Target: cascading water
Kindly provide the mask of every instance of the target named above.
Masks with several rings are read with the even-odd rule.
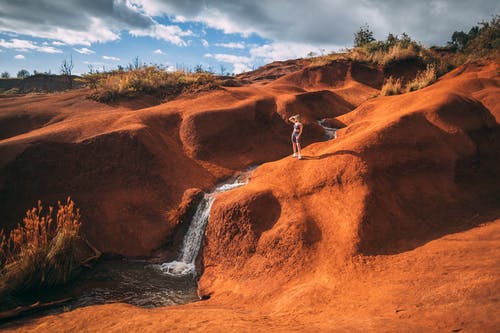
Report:
[[[336,131],[338,130],[337,128],[333,128],[329,127],[325,124],[326,120],[327,119],[322,119],[318,121],[318,124],[324,129],[326,138],[328,140],[332,139],[336,139],[337,137]]]
[[[0,311],[4,304],[6,309],[32,304],[35,300],[45,302],[69,298],[72,299],[63,305],[47,310],[45,314],[52,314],[80,307],[99,304],[123,302],[147,308],[190,303],[198,300],[196,280],[191,277],[196,273],[195,262],[199,252],[212,205],[218,193],[224,192],[246,184],[252,167],[233,180],[216,187],[212,192],[205,194],[199,204],[183,241],[182,249],[176,261],[157,265],[146,262],[137,262],[117,259],[100,261],[93,269],[83,273],[76,281],[68,285],[52,289],[45,293],[36,293],[36,299],[28,295],[25,299],[11,298],[4,303],[0,302]]]
[[[177,260],[159,265],[158,268],[163,272],[169,275],[176,276],[182,276],[196,273],[195,262],[202,243],[203,238],[206,226],[209,218],[211,207],[218,193],[224,192],[245,185],[247,182],[248,172],[245,172],[231,182],[220,185],[212,192],[205,194],[199,203],[188,230],[184,238],[181,250]]]

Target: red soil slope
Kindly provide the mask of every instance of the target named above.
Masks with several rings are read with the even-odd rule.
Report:
[[[253,297],[235,298],[230,302],[222,302],[217,298],[181,306],[150,309],[142,309],[122,303],[81,308],[70,312],[11,323],[2,326],[2,332],[233,332],[479,332],[496,332],[500,326],[498,311],[498,297],[500,269],[500,219],[486,225],[464,232],[448,235],[417,248],[397,255],[357,257],[346,264],[327,267],[331,274],[326,275],[315,270],[304,272],[305,277],[292,284],[280,285],[272,297],[261,299],[258,288],[253,290],[232,289]]]
[[[330,269],[357,255],[397,254],[419,246],[431,239],[452,232],[469,228],[499,209],[500,181],[496,175],[500,169],[500,130],[494,116],[498,110],[490,110],[477,98],[483,89],[494,92],[498,101],[500,91],[496,65],[478,67],[470,65],[458,76],[452,73],[431,87],[413,93],[369,100],[353,111],[338,118],[347,125],[337,140],[312,144],[304,150],[305,161],[288,158],[265,164],[258,168],[247,186],[220,195],[214,204],[207,231],[207,244],[204,250],[205,271],[200,283],[203,293],[227,294],[231,297],[244,296],[258,289],[261,297],[273,292],[286,282],[304,278],[304,272],[314,271],[321,275],[331,276]]]
[[[345,76],[341,78],[342,84],[335,80],[307,86],[295,78],[299,73],[315,73],[320,79],[334,73],[331,69],[338,65],[333,63],[327,66],[302,69],[268,85],[257,84],[249,86],[223,89],[154,106],[158,101],[145,98],[111,107],[85,99],[85,90],[53,95],[32,95],[0,99],[0,219],[3,227],[10,229],[18,223],[26,210],[39,199],[52,204],[70,194],[81,208],[85,218],[84,233],[100,250],[131,256],[147,256],[160,247],[176,248],[182,232],[177,225],[182,220],[178,206],[188,206],[194,189],[208,190],[219,181],[248,166],[278,159],[290,152],[288,116],[301,112],[305,119],[304,144],[320,141],[324,133],[316,121],[321,118],[332,118],[350,111],[355,107],[336,90],[348,89],[350,85],[364,86],[352,78],[348,63],[341,63]],[[306,65],[299,61],[295,66],[301,68]],[[371,94],[377,90],[367,87]],[[276,72],[280,75],[289,69]]]
[[[495,316],[500,288],[498,251],[499,247],[500,149],[498,64],[470,64],[453,71],[428,88],[399,96],[373,98],[383,79],[382,72],[369,66],[336,61],[324,66],[308,67],[264,85],[260,84],[217,91],[140,110],[108,109],[97,105],[82,109],[80,95],[60,95],[59,99],[68,98],[63,112],[50,107],[58,99],[48,96],[43,110],[25,114],[51,117],[49,123],[34,120],[32,131],[23,130],[0,141],[1,212],[25,209],[30,200],[71,193],[87,215],[86,233],[101,249],[129,255],[146,255],[164,243],[174,231],[196,188],[207,189],[222,178],[249,165],[268,161],[255,170],[248,185],[219,195],[212,208],[203,253],[204,272],[200,282],[200,293],[212,295],[210,301],[174,308],[143,310],[121,304],[79,309],[66,314],[39,319],[14,329],[80,330],[165,330],[251,331],[255,330],[396,331],[494,331],[500,324]],[[289,126],[283,120],[297,112],[304,114],[306,139],[302,162],[289,157]],[[317,118],[333,118],[346,125],[335,141],[320,142],[321,130],[315,122]],[[0,100],[1,123],[15,117],[18,112],[5,106],[20,101]]]

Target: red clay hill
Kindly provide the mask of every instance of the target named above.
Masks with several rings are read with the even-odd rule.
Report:
[[[500,328],[498,310],[500,287],[500,127],[500,83],[497,63],[467,64],[452,71],[431,86],[415,92],[389,97],[377,97],[385,74],[373,66],[347,61],[336,61],[319,66],[289,63],[273,77],[272,66],[245,79],[239,87],[229,87],[156,105],[147,99],[123,106],[108,106],[87,100],[83,90],[51,95],[32,95],[0,99],[0,212],[4,227],[12,227],[38,198],[47,203],[71,195],[82,209],[85,235],[101,250],[129,256],[149,256],[160,247],[175,249],[193,199],[200,190],[208,190],[221,180],[251,165],[260,164],[246,186],[219,195],[213,205],[202,253],[204,271],[200,281],[200,294],[212,296],[209,300],[183,306],[146,310],[123,304],[88,307],[7,327],[6,331],[207,331],[435,332],[494,332]],[[305,121],[304,160],[290,158],[290,125],[284,120],[300,112]],[[336,140],[323,141],[323,131],[316,121],[325,118],[343,126]]]

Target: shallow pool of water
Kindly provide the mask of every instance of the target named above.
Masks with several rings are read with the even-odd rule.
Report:
[[[83,273],[73,282],[63,287],[59,287],[42,293],[34,294],[10,300],[10,308],[20,305],[27,305],[39,301],[43,303],[72,297],[70,301],[42,312],[51,313],[69,310],[85,306],[110,303],[122,302],[146,308],[184,304],[199,300],[197,293],[197,282],[192,275],[177,277],[165,274],[154,265],[146,262],[133,262],[122,260],[106,260],[98,263],[91,269]]]

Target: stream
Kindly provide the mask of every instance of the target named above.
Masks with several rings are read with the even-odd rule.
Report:
[[[254,169],[251,168],[229,182],[224,183],[216,187],[214,191],[205,194],[199,203],[188,230],[184,238],[182,247],[179,255],[177,259],[171,262],[164,263],[156,266],[159,270],[170,276],[179,277],[196,274],[195,262],[202,243],[203,238],[207,222],[209,218],[211,207],[217,195],[218,194],[247,184],[249,173]]]
[[[249,177],[256,165],[223,183],[217,186],[210,192],[204,194],[197,207],[186,234],[184,237],[182,246],[176,259],[172,261],[160,264],[153,264],[147,261],[113,260],[101,260],[90,270],[84,272],[76,280],[69,284],[36,294],[2,300],[0,310],[31,304],[37,301],[43,303],[66,298],[72,298],[68,302],[43,311],[37,312],[42,315],[58,313],[85,306],[121,302],[147,308],[184,304],[200,300],[197,294],[197,273],[195,263],[202,243],[211,208],[218,194],[247,184]],[[336,139],[336,128],[326,127],[323,119],[317,122],[325,131],[325,140]]]
[[[44,303],[62,299],[71,298],[71,300],[60,305],[36,312],[41,315],[54,314],[86,306],[110,303],[122,302],[145,308],[185,304],[199,300],[197,293],[197,278],[199,273],[196,269],[195,262],[201,247],[212,204],[218,194],[245,185],[248,181],[248,177],[255,167],[253,167],[215,187],[213,191],[204,194],[191,221],[178,256],[176,260],[157,265],[146,261],[116,260],[101,260],[91,269],[82,273],[77,279],[69,284],[34,294],[3,300],[0,305],[0,310],[33,304],[36,300]]]
[[[335,132],[339,129],[328,127],[326,124],[326,119],[322,119],[318,121],[318,123],[323,129],[325,133],[325,139],[327,140],[336,139],[337,137],[337,133]]]

